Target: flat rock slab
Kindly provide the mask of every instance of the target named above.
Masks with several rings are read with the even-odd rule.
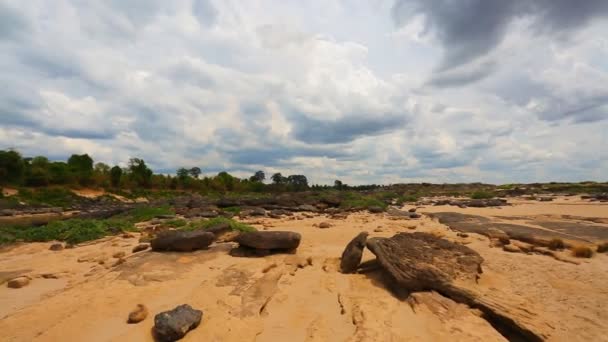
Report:
[[[301,236],[298,232],[282,231],[260,231],[256,232],[252,232],[242,233],[234,240],[242,246],[258,249],[269,250],[279,249],[286,250],[296,249],[299,245],[301,240]]]
[[[154,334],[157,341],[162,342],[176,341],[183,338],[190,330],[195,329],[199,325],[203,315],[202,311],[194,309],[189,304],[183,304],[169,311],[162,312],[156,315],[154,319]]]
[[[215,239],[215,234],[208,232],[199,230],[197,231],[168,231],[163,233],[151,241],[152,250],[157,251],[170,251],[187,252],[207,248]]]

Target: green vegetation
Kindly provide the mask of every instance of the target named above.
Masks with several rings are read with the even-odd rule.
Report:
[[[419,196],[415,194],[406,194],[408,195],[403,195],[398,197],[397,200],[397,204],[400,205],[407,203],[417,202],[419,200]]]
[[[143,206],[131,210],[125,213],[116,216],[113,218],[123,219],[133,224],[139,222],[148,221],[160,215],[173,215],[175,214],[174,210],[170,207],[166,206],[158,207],[149,207]]]
[[[367,208],[371,206],[376,206],[385,209],[388,205],[384,202],[372,196],[367,195],[363,195],[355,192],[349,192],[344,195],[342,202],[340,206],[345,209],[358,208]]]
[[[221,209],[227,212],[230,212],[236,215],[237,214],[239,214],[241,210],[241,208],[237,206],[232,206],[234,207],[229,207]]]
[[[182,228],[184,230],[188,230],[190,231],[200,229],[205,229],[221,224],[229,224],[232,230],[244,232],[251,232],[257,230],[253,227],[244,223],[231,219],[223,217],[218,217],[207,220],[202,220],[190,222],[188,225]]]
[[[51,188],[42,188],[34,190],[20,188],[16,199],[29,204],[29,205],[42,206],[62,207],[64,208],[69,207],[75,204],[79,198],[79,197],[69,190],[64,188],[59,188],[53,187]]]
[[[470,196],[471,199],[490,199],[495,197],[495,194],[491,192],[485,191],[475,191],[477,192],[473,192]]]
[[[173,219],[164,222],[164,225],[174,228],[177,228],[182,227],[187,225],[188,223],[186,220],[182,219]]]

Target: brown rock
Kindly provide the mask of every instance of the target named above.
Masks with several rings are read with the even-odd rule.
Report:
[[[126,256],[126,253],[123,251],[118,252],[114,253],[112,257],[115,258],[122,258]]]
[[[49,250],[54,251],[60,251],[64,249],[64,247],[62,243],[53,243],[49,248]]]
[[[330,228],[332,225],[328,222],[322,222],[320,223],[319,223],[318,227],[323,229]]]
[[[152,250],[157,251],[172,251],[187,252],[195,250],[207,248],[215,239],[214,234],[204,231],[168,231],[163,233],[151,241]]]
[[[368,234],[367,232],[361,232],[352,240],[348,243],[345,249],[342,254],[341,259],[340,268],[342,273],[355,273],[360,263],[367,238]]]
[[[127,323],[132,324],[138,323],[144,320],[148,315],[148,311],[146,307],[142,304],[137,304],[137,307],[130,314],[129,312]]]
[[[145,243],[141,243],[133,248],[132,251],[133,253],[137,253],[138,252],[143,251],[149,248],[149,244]]]
[[[522,253],[523,251],[518,247],[514,245],[508,244],[510,245],[504,245],[503,248],[504,251],[514,253]]]
[[[296,248],[300,245],[301,236],[299,233],[286,231],[260,231],[256,232],[252,232],[242,233],[234,240],[242,246],[258,249],[268,250],[277,249],[291,250]]]
[[[17,288],[21,288],[27,286],[30,282],[30,278],[29,278],[25,276],[21,276],[10,280],[7,283],[7,287],[17,289]]]

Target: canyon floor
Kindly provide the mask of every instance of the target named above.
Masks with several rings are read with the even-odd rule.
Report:
[[[215,244],[208,249],[189,253],[130,252],[138,243],[139,235],[109,237],[61,251],[49,251],[50,243],[30,243],[11,246],[0,250],[0,283],[23,274],[33,279],[28,286],[18,289],[0,286],[0,328],[2,341],[151,341],[155,314],[185,303],[204,312],[201,324],[186,335],[183,341],[502,341],[509,340],[476,310],[433,292],[419,292],[404,296],[390,286],[390,281],[380,269],[354,275],[339,273],[340,256],[347,243],[361,231],[368,231],[371,237],[390,237],[399,232],[427,232],[470,247],[484,258],[483,271],[477,285],[483,293],[513,304],[525,312],[546,341],[608,341],[608,254],[597,253],[590,259],[573,258],[568,250],[554,253],[556,257],[532,253],[511,253],[491,245],[488,238],[471,230],[459,235],[455,229],[492,226],[558,236],[571,244],[592,245],[608,240],[608,203],[592,203],[573,197],[561,197],[551,202],[508,200],[513,205],[496,208],[460,208],[452,206],[419,207],[420,219],[395,218],[387,214],[354,213],[343,219],[332,219],[322,214],[246,220],[259,229],[296,231],[302,235],[301,243],[295,254],[276,254],[263,257],[236,257],[229,254],[233,243]],[[141,302],[151,313],[140,324],[126,324],[127,315]],[[112,255],[125,251],[125,262],[118,265]],[[362,261],[374,259],[374,255],[366,249]],[[331,228],[322,229],[315,227],[322,222],[330,222]]]

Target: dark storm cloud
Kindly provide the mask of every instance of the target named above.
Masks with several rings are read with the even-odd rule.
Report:
[[[428,82],[429,85],[440,88],[445,88],[464,85],[476,82],[486,77],[495,71],[497,66],[495,63],[487,62],[472,68],[466,68],[462,70],[457,69],[453,69],[441,72],[435,73]]]
[[[299,113],[292,118],[293,126],[292,135],[298,140],[307,143],[346,143],[365,136],[375,136],[394,131],[402,128],[406,122],[406,118],[405,114],[397,114],[393,113],[385,114],[359,114],[349,115],[336,120],[318,120]]]
[[[393,18],[396,24],[400,26],[405,24],[415,15],[422,14],[425,19],[425,31],[433,33],[445,49],[443,61],[439,68],[440,72],[469,62],[492,51],[497,45],[501,43],[513,19],[520,17],[532,17],[534,32],[542,34],[562,34],[579,28],[596,18],[606,16],[608,12],[608,1],[602,0],[587,0],[583,1],[559,0],[466,0],[459,1],[449,0],[397,0],[394,4],[392,11]]]

